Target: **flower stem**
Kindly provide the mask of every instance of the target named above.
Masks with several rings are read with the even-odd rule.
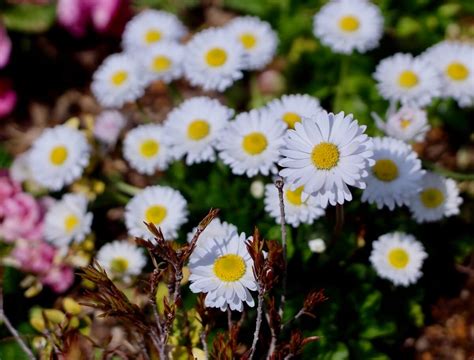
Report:
[[[350,62],[350,56],[342,56],[341,58],[338,84],[337,85],[333,102],[333,112],[336,113],[343,110],[342,107],[342,103],[345,93],[345,84],[349,68]]]

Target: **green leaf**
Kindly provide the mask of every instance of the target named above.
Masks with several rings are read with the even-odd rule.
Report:
[[[326,353],[321,356],[318,357],[318,360],[344,360],[349,359],[349,351],[347,347],[344,343],[337,343],[335,347],[332,351]]]
[[[5,26],[10,30],[29,33],[38,33],[47,31],[54,23],[55,21],[56,14],[54,5],[42,5],[22,4],[7,8],[4,12],[3,15]]]
[[[365,329],[361,332],[360,337],[366,339],[372,339],[380,337],[385,337],[394,334],[396,331],[396,324],[392,322],[388,322],[381,324],[377,324],[371,325]]]

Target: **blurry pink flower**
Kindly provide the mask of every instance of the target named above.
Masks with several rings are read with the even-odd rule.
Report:
[[[274,94],[279,93],[283,91],[285,87],[285,83],[284,78],[280,72],[270,69],[265,71],[258,75],[257,80],[258,87],[260,91],[264,94]]]
[[[62,293],[68,289],[72,285],[74,281],[74,273],[72,268],[64,264],[60,264],[51,268],[40,280],[44,285],[48,285],[54,291],[57,293]]]
[[[11,45],[12,47],[11,41],[7,34],[6,30],[2,24],[0,24],[0,69],[4,67],[8,64],[10,57],[11,49]]]
[[[0,217],[2,217],[2,205],[6,199],[11,197],[15,194],[21,192],[21,188],[20,184],[12,179],[9,175],[8,170],[0,170]]]
[[[4,117],[11,113],[14,108],[16,104],[17,96],[15,91],[11,88],[11,84],[9,80],[4,79],[0,79],[0,118]]]
[[[55,248],[43,241],[36,241],[18,240],[16,243],[11,255],[19,264],[21,270],[25,272],[29,272],[43,274],[47,272],[51,269],[55,253]]]
[[[90,7],[91,0],[59,0],[57,6],[57,12],[58,22],[63,26],[71,33],[76,36],[80,37],[84,35],[86,31],[89,19]]]
[[[106,144],[111,146],[115,144],[121,131],[124,127],[126,125],[126,121],[124,117],[120,112],[113,110],[104,111],[97,116],[93,131],[96,138]]]

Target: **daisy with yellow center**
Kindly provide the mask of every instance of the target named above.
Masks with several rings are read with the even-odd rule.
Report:
[[[281,98],[270,101],[265,107],[269,110],[271,116],[285,123],[288,128],[294,129],[296,123],[300,122],[304,118],[314,118],[318,112],[322,110],[318,99],[314,97],[304,94],[295,94],[293,95],[283,95]]]
[[[181,77],[183,70],[184,47],[177,43],[169,41],[162,41],[150,47],[139,60],[142,63],[147,84],[160,80],[166,83],[170,83],[172,81]]]
[[[329,202],[332,205],[341,204],[352,199],[348,185],[360,188],[365,188],[366,167],[373,164],[372,157],[372,141],[364,134],[366,126],[359,126],[357,121],[353,119],[352,115],[345,116],[343,112],[335,115],[321,110],[317,115],[311,118],[304,118],[301,123],[296,123],[294,130],[288,130],[284,140],[286,144],[280,151],[283,158],[279,163],[284,169],[279,172],[292,191],[304,185],[304,192],[315,197],[318,205],[325,208]]]
[[[422,275],[421,269],[423,262],[427,255],[422,244],[411,235],[399,232],[394,232],[383,235],[373,242],[373,248],[370,256],[370,260],[375,270],[380,277],[391,281],[396,285],[407,286],[415,283]]]
[[[244,302],[249,306],[253,307],[255,303],[250,291],[255,291],[257,287],[252,268],[253,262],[248,252],[245,244],[246,238],[244,232],[239,236],[235,231],[225,237],[218,237],[210,239],[194,251],[190,258],[189,269],[190,267],[190,290],[195,293],[206,293],[205,306],[219,308],[224,312],[228,309],[243,312]]]

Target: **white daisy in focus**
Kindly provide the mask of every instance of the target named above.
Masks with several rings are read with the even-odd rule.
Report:
[[[285,206],[285,221],[293,227],[296,228],[301,224],[312,224],[316,218],[317,219],[325,214],[325,212],[322,208],[318,206],[317,200],[312,196],[304,195],[302,186],[292,191],[286,184],[283,188],[283,198]],[[279,195],[278,190],[274,184],[267,184],[265,187],[265,199],[264,197],[265,211],[279,224],[280,222],[280,214]]]
[[[243,76],[242,70],[244,69],[245,63],[244,50],[242,46],[228,31],[221,29],[211,28],[198,33],[187,43],[185,51],[186,55],[184,61],[184,75],[193,86],[201,86],[205,91],[214,90],[222,92]]]
[[[77,242],[81,242],[90,233],[93,216],[91,212],[87,212],[88,201],[84,194],[65,194],[61,200],[54,203],[48,210],[45,216],[44,231],[45,239],[52,244],[59,248],[63,248],[69,245],[72,241]]]
[[[265,106],[269,111],[271,116],[274,118],[284,122],[289,129],[294,129],[295,123],[301,122],[302,118],[314,118],[318,112],[322,110],[318,99],[314,97],[304,94],[295,94],[293,95],[284,95],[279,99],[272,100]]]
[[[113,54],[106,58],[93,75],[93,80],[91,85],[91,89],[98,102],[104,107],[112,108],[115,107],[120,107],[126,103],[134,101],[143,95],[145,86],[145,81],[142,70],[137,62],[133,59],[131,55],[120,53],[122,54]]]
[[[187,32],[187,30],[174,14],[163,11],[153,10],[145,10],[133,17],[127,24],[124,31],[122,40],[124,49],[128,52],[135,53],[141,50],[146,50],[158,43],[165,41],[179,41]]]
[[[360,126],[350,113],[346,117],[343,111],[335,115],[322,111],[312,118],[303,118],[301,122],[296,123],[294,130],[288,130],[285,136],[285,145],[280,151],[283,157],[279,163],[283,168],[280,172],[281,176],[285,178],[285,183],[293,190],[303,186],[305,192],[316,197],[317,204],[324,208],[330,203],[331,205],[342,204],[353,199],[348,185],[363,189],[365,185],[364,178],[368,176],[367,167],[373,164],[372,141],[365,133],[366,126]]]
[[[156,170],[166,170],[171,159],[171,154],[169,146],[165,139],[165,133],[162,126],[157,124],[144,124],[136,127],[128,132],[124,140],[123,147],[123,153],[124,157],[131,166],[141,174],[152,175]]]
[[[400,140],[388,137],[373,138],[373,159],[376,161],[369,171],[369,175],[366,180],[367,186],[362,195],[362,200],[371,204],[375,203],[379,209],[386,205],[391,211],[397,206],[402,206],[408,204],[411,198],[415,196],[421,188],[421,181],[425,172],[422,168],[422,164],[416,153],[412,150],[411,146]]]
[[[84,134],[78,130],[66,125],[61,125],[46,129],[34,142],[28,156],[30,170],[35,182],[53,191],[57,191],[70,184],[81,176],[85,168],[89,164],[90,152],[90,147]]]
[[[240,42],[244,49],[246,55],[245,64],[245,68],[251,70],[259,70],[265,67],[273,58],[275,54],[278,42],[278,37],[271,27],[269,23],[261,20],[258,17],[248,16],[234,18],[225,28]]]
[[[142,65],[147,84],[149,84],[157,80],[161,80],[166,83],[170,83],[171,81],[181,77],[183,71],[182,66],[184,54],[184,46],[177,43],[168,41],[164,41],[156,44],[149,48],[139,59]]]
[[[179,158],[185,155],[187,165],[198,163],[205,161],[215,161],[215,145],[223,130],[228,125],[230,118],[235,114],[233,110],[221,104],[218,100],[205,97],[195,97],[185,101],[178,107],[169,113],[165,123],[165,131],[168,135],[170,144],[175,158]]]
[[[194,293],[207,293],[205,300],[206,307],[212,307],[219,308],[223,311],[229,309],[242,312],[244,307],[244,303],[251,307],[256,305],[250,291],[254,291],[258,288],[253,273],[253,262],[247,250],[245,242],[247,238],[243,232],[240,236],[236,233],[233,233],[225,239],[212,239],[199,248],[201,252],[191,254],[189,266],[190,272],[190,290]]]
[[[404,105],[415,107],[423,107],[429,105],[434,98],[440,95],[441,82],[437,71],[424,57],[414,57],[409,54],[398,53],[382,60],[377,66],[374,76],[375,80],[378,82],[377,87],[383,98],[393,101],[399,101]]]
[[[232,121],[220,137],[219,142],[217,146],[220,151],[219,155],[225,164],[229,165],[233,173],[239,175],[245,174],[250,177],[260,174],[267,175],[277,172],[276,162],[279,160],[279,150],[283,143],[283,137],[286,127],[282,122],[272,119],[268,111],[262,109],[241,113]]]
[[[143,222],[152,223],[161,229],[166,240],[170,240],[176,237],[178,229],[187,221],[188,210],[186,201],[179,191],[166,186],[149,186],[130,200],[125,208],[125,221],[128,232],[132,236],[143,238],[149,240],[153,240],[153,236]]]
[[[459,195],[459,190],[454,180],[446,178],[431,172],[427,172],[422,179],[422,187],[420,192],[411,198],[408,205],[413,216],[418,223],[427,222],[432,222],[440,220],[444,217],[460,214],[459,208],[462,203],[462,199]]]
[[[119,111],[113,110],[107,110],[100,113],[97,117],[94,124],[93,133],[96,139],[109,146],[114,146],[122,130],[126,124],[126,120],[124,116]]]
[[[427,255],[422,244],[415,239],[414,236],[400,232],[395,232],[382,235],[377,240],[373,242],[373,248],[370,257],[370,262],[380,277],[389,280],[396,285],[406,286],[416,283],[418,279],[422,276],[421,270],[423,262]]]
[[[117,279],[118,278],[126,281],[130,280],[130,277],[139,275],[146,264],[146,258],[141,249],[127,241],[116,240],[101,247],[96,256],[97,260],[111,278]]]
[[[354,50],[363,53],[378,46],[381,37],[383,33],[383,17],[378,7],[368,1],[362,0],[333,0],[324,5],[314,18],[313,29],[315,36],[319,38],[323,44],[331,48],[335,53],[351,54]]]

